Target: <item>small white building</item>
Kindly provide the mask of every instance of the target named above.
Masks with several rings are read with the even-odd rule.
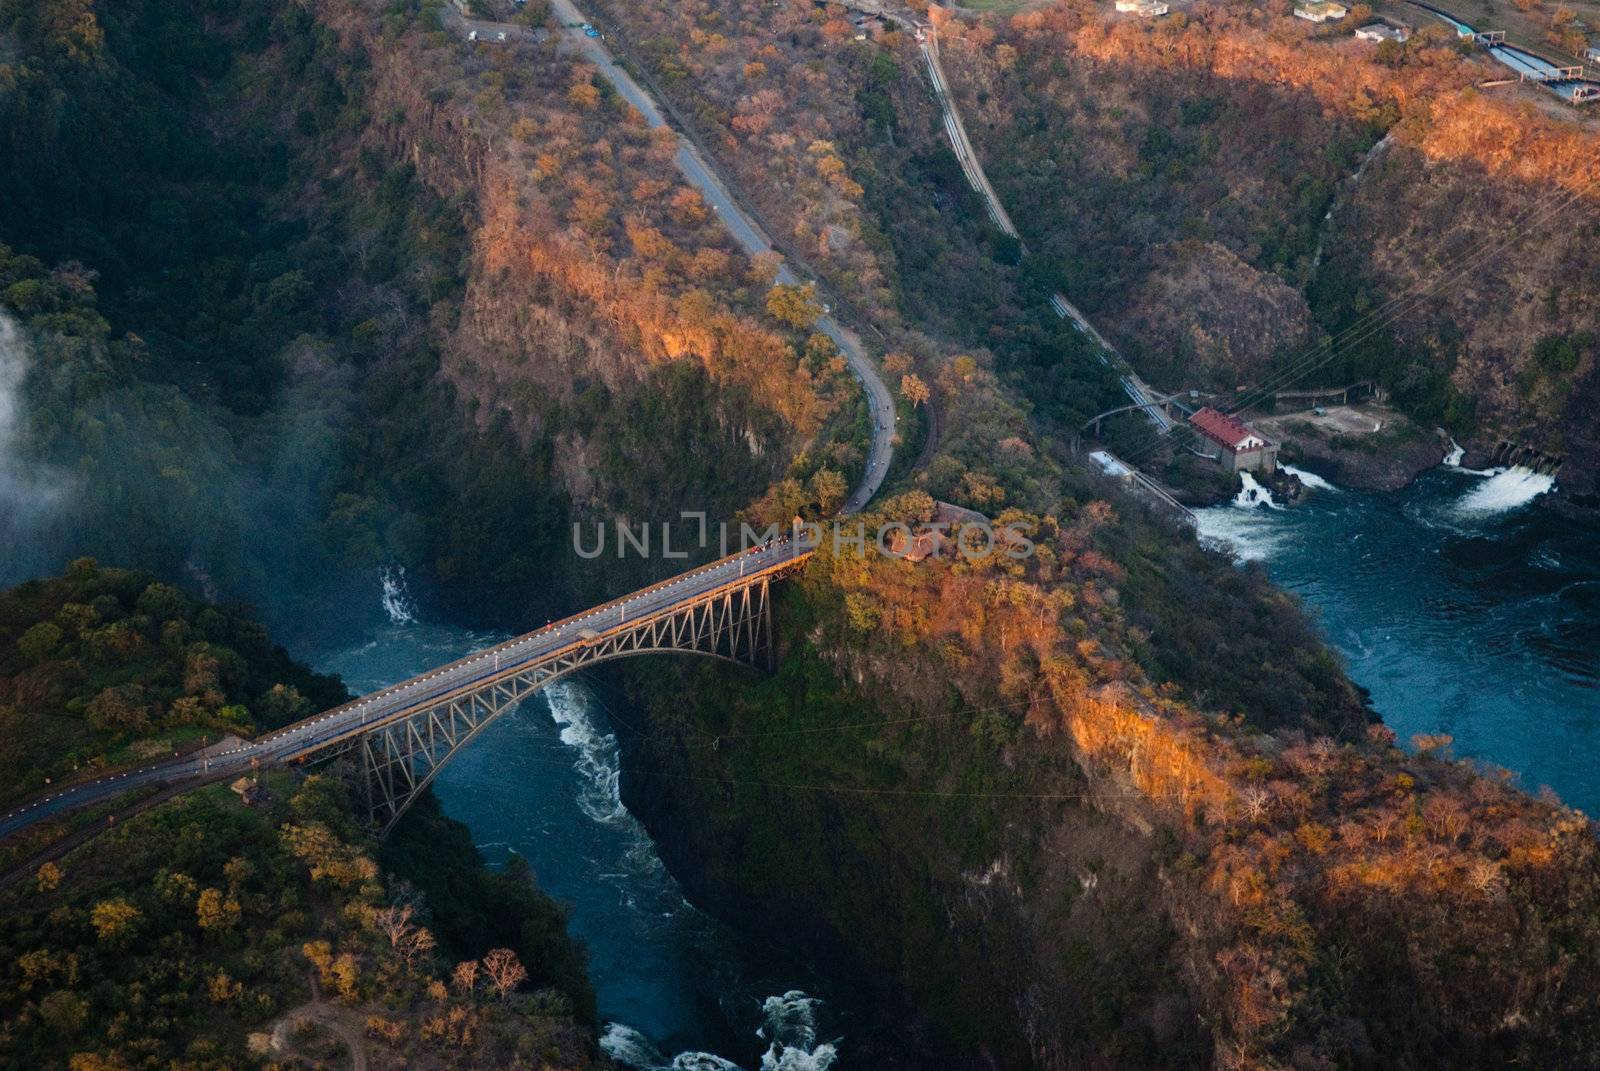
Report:
[[[1585,57],[1586,62],[1593,64],[1600,64],[1600,47],[1590,47],[1586,50]]]
[[[1142,17],[1156,17],[1167,14],[1170,6],[1161,0],[1115,0],[1115,9],[1119,12],[1136,14]]]
[[[1401,43],[1408,39],[1411,33],[1408,29],[1381,23],[1373,23],[1359,28],[1355,31],[1355,36],[1360,39],[1378,42],[1388,40]]]
[[[1333,0],[1312,0],[1294,7],[1294,16],[1315,23],[1320,23],[1342,19],[1348,14],[1347,8]]]

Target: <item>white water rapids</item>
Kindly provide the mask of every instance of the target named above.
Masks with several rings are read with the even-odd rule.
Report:
[[[1482,474],[1488,477],[1459,501],[1456,507],[1459,514],[1466,518],[1504,513],[1520,508],[1553,489],[1556,478],[1519,466],[1514,468],[1490,470]]]
[[[1297,477],[1303,486],[1310,489],[1331,491],[1337,489],[1332,483],[1317,474],[1289,465],[1281,465],[1282,470]]]
[[[762,1006],[763,1024],[755,1033],[770,1044],[761,1059],[760,1071],[826,1071],[834,1065],[838,1054],[834,1043],[817,1041],[816,1011],[822,1002],[796,989],[766,998]],[[601,1048],[620,1063],[640,1071],[742,1071],[739,1065],[713,1054],[699,1051],[679,1053],[669,1060],[639,1032],[623,1024],[612,1022],[607,1025],[601,1039]]]
[[[641,879],[674,886],[645,829],[622,802],[620,753],[615,735],[597,725],[589,705],[590,692],[573,680],[551,684],[544,693],[553,722],[559,727],[559,740],[575,754],[574,767],[584,785],[577,802],[588,819],[614,829],[626,842],[625,863]],[[818,1043],[815,1012],[822,1002],[797,989],[768,997],[762,1003],[763,1024],[755,1033],[769,1044],[759,1071],[827,1071],[838,1056],[835,1043]],[[741,1071],[738,1064],[712,1053],[701,1051],[680,1052],[668,1060],[643,1033],[623,1022],[607,1022],[601,1041],[602,1048],[618,1062],[641,1071]],[[685,901],[679,910],[693,911]]]
[[[382,589],[381,605],[390,622],[396,625],[408,625],[416,622],[416,606],[406,585],[404,566],[395,565],[384,568],[380,575]]]

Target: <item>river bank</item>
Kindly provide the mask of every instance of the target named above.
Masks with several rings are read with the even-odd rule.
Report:
[[[1305,463],[1344,487],[1374,491],[1397,491],[1408,485],[1424,472],[1440,463],[1450,451],[1449,441],[1437,433],[1419,427],[1397,411],[1374,403],[1255,417],[1249,422],[1258,430],[1281,443],[1280,460],[1292,464]]]

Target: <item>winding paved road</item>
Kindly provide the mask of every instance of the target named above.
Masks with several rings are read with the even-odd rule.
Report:
[[[736,577],[788,561],[810,551],[787,539],[769,546],[737,554],[341,706],[230,749],[206,751],[62,788],[0,817],[0,838],[40,821],[102,802],[139,786],[225,779],[322,749],[515,666],[588,642],[580,632],[597,632],[665,612]],[[862,510],[881,485],[892,461],[896,416],[892,395],[857,338],[826,313],[814,325],[837,344],[866,393],[871,424],[871,444],[865,470],[842,510],[848,514]],[[739,207],[722,179],[690,140],[680,134],[676,165],[722,220],[740,246],[751,255],[773,251],[773,243]],[[583,17],[570,0],[553,0],[555,15],[562,22],[563,46],[581,52],[652,127],[668,126],[658,104],[616,62],[602,42],[582,32]],[[780,264],[776,281],[790,286],[803,282],[786,262]],[[498,26],[457,20],[454,27],[465,36],[466,29]]]
[[[831,316],[825,313],[814,326],[837,345],[866,392],[871,426],[871,443],[864,473],[844,505],[844,513],[855,513],[865,507],[881,485],[892,462],[896,415],[892,394],[858,339]],[[742,211],[718,172],[691,140],[679,132],[676,164],[687,180],[698,189],[742,248],[750,255],[774,251],[774,245],[760,227]],[[601,39],[588,37],[580,27],[588,21],[570,0],[553,0],[553,15],[561,24],[565,47],[578,50],[645,119],[650,127],[668,127],[667,119],[653,98],[619,65]],[[785,260],[778,269],[777,282],[793,286],[803,282]]]

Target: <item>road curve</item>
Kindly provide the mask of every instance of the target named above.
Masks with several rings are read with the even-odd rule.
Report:
[[[837,345],[866,392],[871,428],[871,441],[864,472],[842,509],[846,514],[858,512],[874,497],[890,469],[897,416],[891,392],[859,341],[832,316],[825,313],[814,326]],[[774,251],[774,245],[758,224],[741,210],[719,173],[690,139],[678,132],[677,166],[691,184],[696,187],[742,248],[750,255]],[[619,65],[601,39],[588,37],[580,27],[588,21],[570,0],[553,0],[552,12],[560,24],[563,46],[583,55],[630,105],[640,112],[650,127],[669,126],[660,105]],[[785,260],[778,269],[777,282],[797,286],[803,282]]]

